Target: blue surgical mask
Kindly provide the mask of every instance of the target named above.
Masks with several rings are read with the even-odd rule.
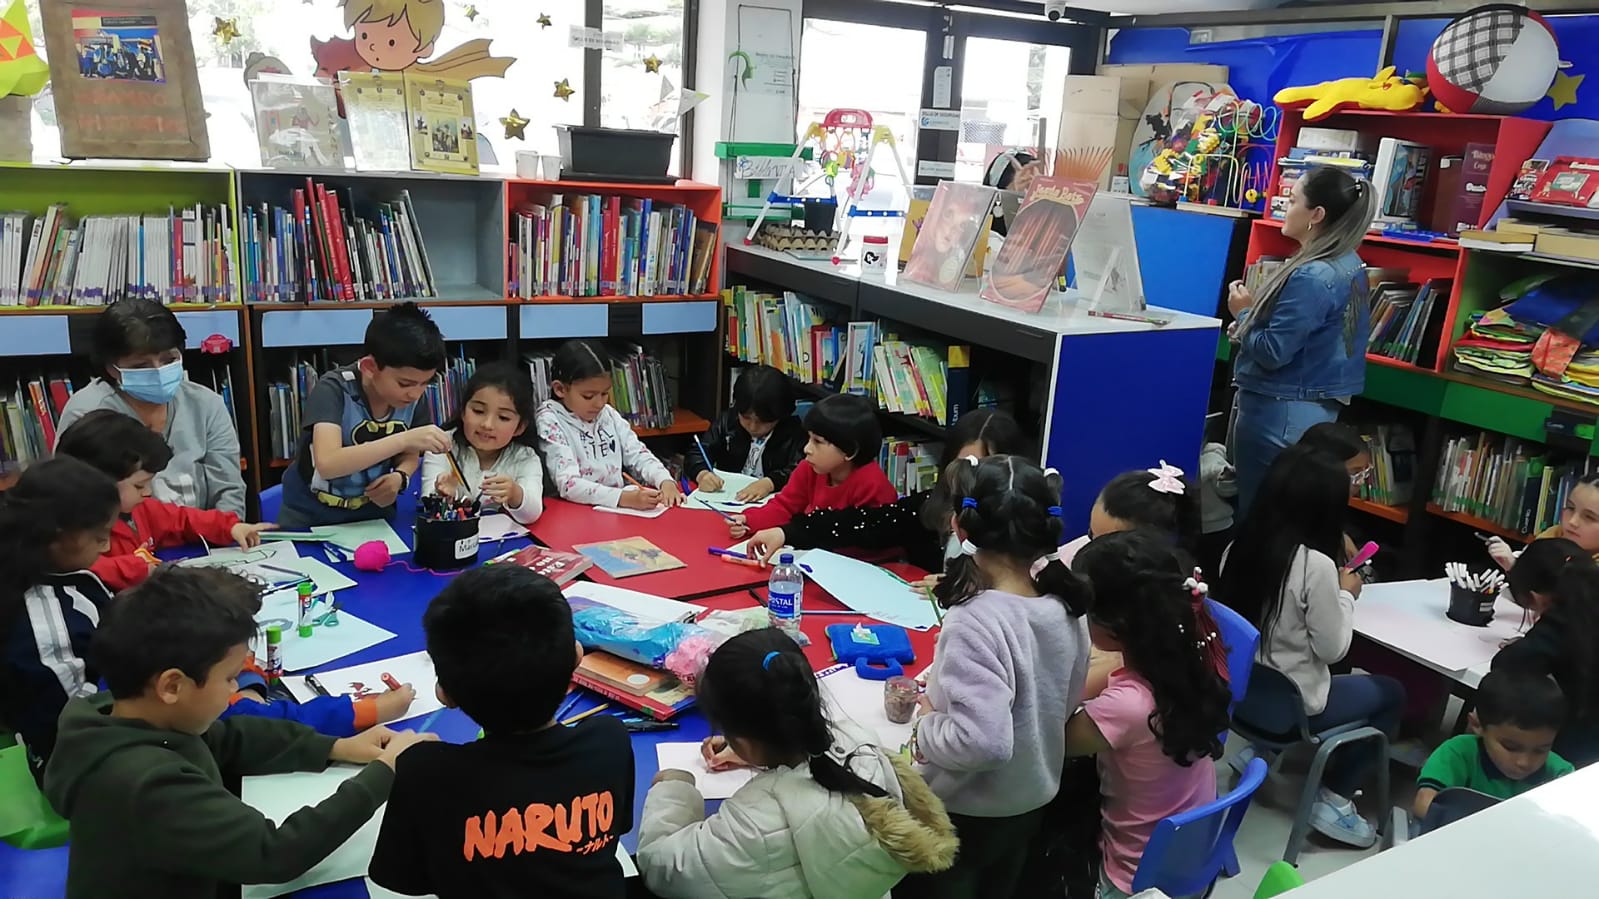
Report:
[[[118,369],[122,390],[134,398],[146,402],[162,404],[170,402],[175,396],[184,380],[184,368],[180,360],[152,369]]]

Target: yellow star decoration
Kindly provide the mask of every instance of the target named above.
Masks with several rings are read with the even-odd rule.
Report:
[[[231,43],[232,40],[240,36],[236,18],[226,19],[219,17],[214,17],[214,24],[213,35],[219,39],[225,44]]]
[[[479,11],[475,5],[468,4],[463,10],[463,14],[468,21],[473,21],[479,16]]]
[[[563,79],[555,83],[554,88],[554,95],[555,97],[569,102],[569,97],[575,93],[574,89],[569,86],[569,79]]]
[[[1564,106],[1577,103],[1577,91],[1587,75],[1583,74],[1572,76],[1562,71],[1556,71],[1555,81],[1546,95],[1553,101],[1554,109],[1559,110]]]
[[[506,140],[512,139],[525,140],[525,129],[529,123],[529,120],[521,116],[516,109],[512,108],[508,114],[498,120],[504,128]]]
[[[552,21],[550,15],[541,13],[537,18],[536,22],[543,28],[547,28],[552,27]]]
[[[653,54],[644,59],[643,63],[646,73],[659,73],[662,61]]]

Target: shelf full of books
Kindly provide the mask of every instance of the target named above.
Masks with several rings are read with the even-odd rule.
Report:
[[[685,414],[676,405],[676,378],[671,375],[664,361],[640,345],[631,343],[606,346],[598,341],[590,341],[590,346],[607,353],[612,381],[611,405],[639,431],[671,431],[678,425],[678,416]],[[526,353],[523,358],[534,386],[536,405],[552,398],[550,368],[555,346]],[[699,416],[685,416],[707,426]]]
[[[1473,435],[1459,436],[1446,441],[1431,496],[1435,511],[1480,520],[1504,533],[1526,539],[1558,523],[1566,498],[1581,477],[1595,469],[1594,457],[1564,458],[1543,446],[1507,436],[1484,432]]]

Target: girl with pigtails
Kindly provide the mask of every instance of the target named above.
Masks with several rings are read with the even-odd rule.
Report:
[[[927,782],[947,807],[962,845],[954,867],[945,872],[908,877],[894,893],[896,899],[921,896],[1002,899],[1024,893],[1021,874],[1049,803],[1059,790],[1065,756],[1065,724],[1079,701],[1090,652],[1084,616],[1090,602],[1088,585],[1059,561],[1062,530],[1060,477],[1014,454],[956,460],[944,475],[950,503],[947,513],[959,553],[945,563],[945,575],[933,589],[938,604],[947,610],[919,718],[915,721],[909,748]]]

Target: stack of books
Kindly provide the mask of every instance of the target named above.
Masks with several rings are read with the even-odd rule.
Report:
[[[101,306],[127,297],[142,297],[165,303],[225,303],[237,301],[232,212],[225,207],[171,207],[163,214],[88,216],[73,221],[65,204],[53,204],[40,217],[17,211],[0,214],[0,306],[76,305]]]
[[[1424,341],[1429,335],[1428,329],[1436,310],[1441,310],[1448,302],[1451,281],[1428,280],[1420,286],[1389,281],[1380,282],[1373,288],[1370,336],[1368,354],[1416,364]]]
[[[518,298],[624,296],[704,295],[719,237],[716,224],[698,221],[687,207],[630,197],[555,194],[548,205],[521,204],[513,215],[509,262],[514,297]]]
[[[1447,440],[1432,493],[1433,502],[1447,512],[1464,513],[1522,535],[1533,535],[1559,522],[1565,500],[1579,479],[1594,466],[1591,458],[1559,464],[1550,461],[1545,448],[1509,437],[1486,432]]]
[[[1413,433],[1407,425],[1395,424],[1362,428],[1361,436],[1372,459],[1372,472],[1359,487],[1359,494],[1362,499],[1389,506],[1405,506],[1413,497],[1416,466],[1416,446]]]
[[[637,428],[668,428],[674,423],[675,402],[672,381],[662,361],[637,344],[628,344],[620,352],[610,351],[612,386],[611,405]],[[536,404],[552,398],[550,369],[553,352],[540,350],[524,354],[523,358],[534,386]]]
[[[239,210],[245,295],[250,302],[389,301],[438,297],[433,271],[409,191],[400,190],[394,200],[365,203],[359,211],[348,189],[327,186],[307,178],[305,187],[293,189],[289,206],[262,204]]]
[[[942,443],[928,443],[888,436],[884,441],[879,456],[879,465],[901,496],[933,488],[939,477],[938,463],[943,449]]]

